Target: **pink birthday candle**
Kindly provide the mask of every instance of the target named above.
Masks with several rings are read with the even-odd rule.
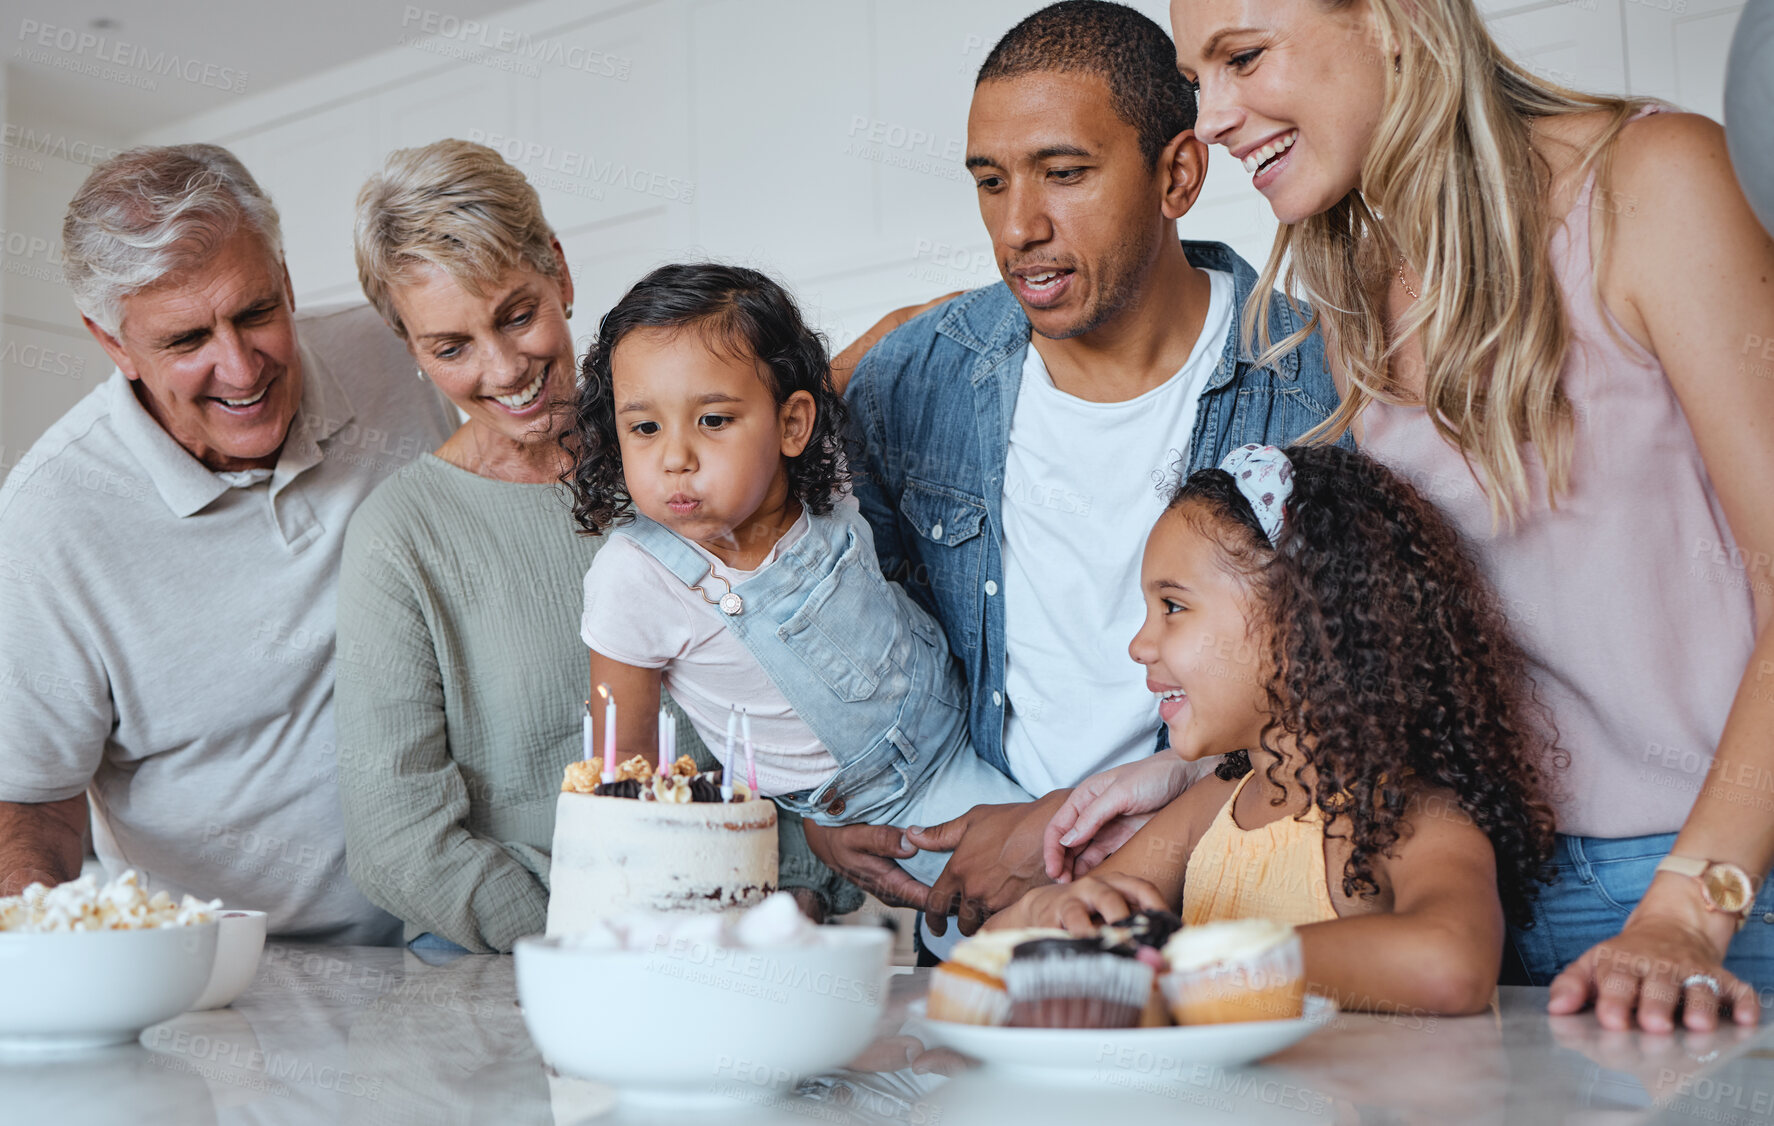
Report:
[[[594,742],[593,735],[593,715],[591,707],[591,703],[588,699],[585,703],[585,713],[583,722],[582,759],[588,762],[592,759]]]
[[[669,775],[670,764],[668,747],[670,746],[669,725],[671,721],[671,716],[663,707],[659,713],[658,730],[658,746],[659,756],[658,775],[664,777]]]

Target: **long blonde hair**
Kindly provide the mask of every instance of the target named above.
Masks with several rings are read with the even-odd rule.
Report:
[[[1266,267],[1243,316],[1246,340],[1261,340],[1267,360],[1292,348],[1322,323],[1328,353],[1348,379],[1340,409],[1308,438],[1333,440],[1348,430],[1369,400],[1399,401],[1387,369],[1401,341],[1414,335],[1420,340],[1426,372],[1423,402],[1438,432],[1481,473],[1494,521],[1513,522],[1531,498],[1522,443],[1532,443],[1546,469],[1549,504],[1569,488],[1574,411],[1558,380],[1571,337],[1548,247],[1550,168],[1530,142],[1534,119],[1606,109],[1612,118],[1578,156],[1579,175],[1593,165],[1605,179],[1615,136],[1642,102],[1577,92],[1536,77],[1503,55],[1470,0],[1370,0],[1378,36],[1400,60],[1387,71],[1383,114],[1361,170],[1360,186],[1326,212],[1280,227]],[[1280,341],[1271,341],[1265,299],[1278,282],[1314,307],[1307,327]],[[1401,255],[1424,279],[1419,298],[1387,341],[1387,290]]]

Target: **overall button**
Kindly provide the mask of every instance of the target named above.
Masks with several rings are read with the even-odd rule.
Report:
[[[1774,912],[1769,912],[1764,914],[1763,919],[1764,922],[1770,924],[1774,924]]]
[[[998,584],[993,580],[987,580],[984,585],[984,589],[987,596],[995,596],[998,591]]]
[[[944,531],[943,525],[939,522],[934,525],[931,530],[931,535],[933,539],[940,540],[942,539]]]
[[[992,699],[995,706],[1002,706],[1003,701],[1001,693],[995,689],[992,694]]]
[[[833,800],[828,807],[828,813],[834,816],[840,816],[845,812],[846,806],[846,802],[844,798],[840,797]]]

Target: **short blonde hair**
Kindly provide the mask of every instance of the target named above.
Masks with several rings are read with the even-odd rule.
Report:
[[[471,293],[481,294],[481,287],[521,263],[552,279],[560,277],[560,264],[553,247],[555,234],[544,218],[537,193],[523,175],[490,147],[457,139],[444,139],[425,146],[392,152],[383,170],[369,179],[358,194],[354,240],[359,281],[366,297],[402,340],[408,335],[391,298],[390,286],[402,282],[418,264],[438,266]]]

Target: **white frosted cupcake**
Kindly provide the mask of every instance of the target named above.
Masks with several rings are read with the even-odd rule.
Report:
[[[1006,1024],[1012,1008],[1003,977],[1013,949],[1019,943],[1039,938],[1068,936],[1064,930],[1048,928],[1022,928],[983,932],[958,944],[948,960],[938,966],[933,975],[927,1002],[927,1014],[930,1018],[961,1023],[997,1026]]]
[[[1251,919],[1186,926],[1169,939],[1162,952],[1170,970],[1159,978],[1159,986],[1178,1025],[1297,1019],[1303,1014],[1305,987],[1301,942],[1293,927],[1272,920]]]

